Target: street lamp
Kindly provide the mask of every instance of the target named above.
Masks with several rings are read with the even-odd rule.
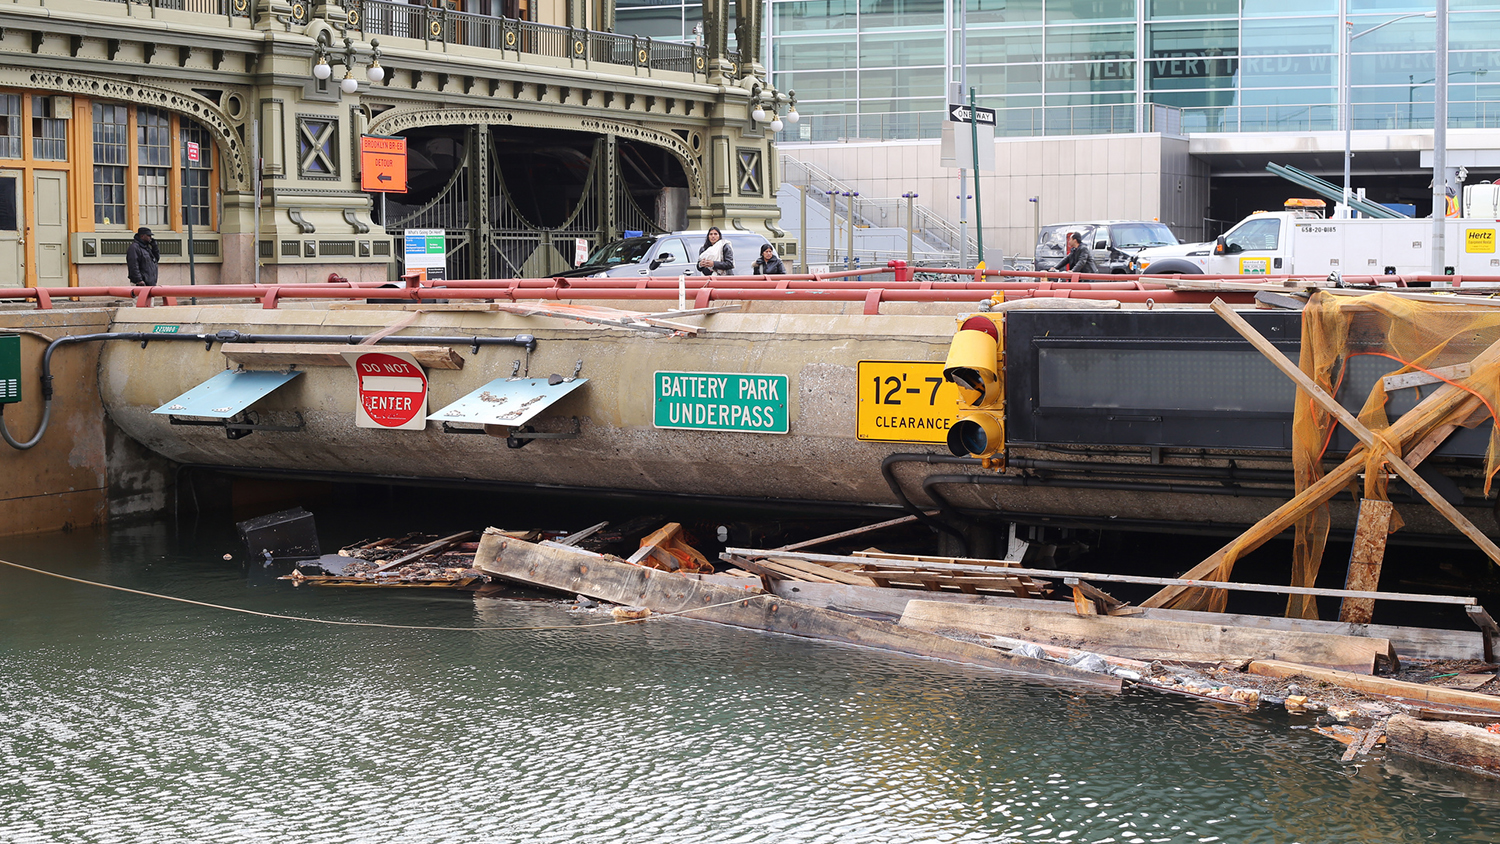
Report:
[[[1412,128],[1413,120],[1414,88],[1435,82],[1436,78],[1427,80],[1422,83],[1415,83],[1413,74],[1409,74],[1408,128]],[[1459,75],[1471,74],[1478,78],[1488,74],[1488,68],[1477,68],[1479,69],[1452,71],[1446,75],[1449,79]]]
[[[331,34],[325,29],[318,32],[315,50],[316,61],[312,70],[313,77],[321,82],[331,77],[333,64],[340,64],[346,67],[345,77],[340,81],[340,90],[346,94],[354,94],[358,89],[358,80],[354,77],[353,72],[358,56],[353,40],[346,33],[343,38],[345,47],[343,55],[339,56],[331,52]],[[366,71],[366,78],[373,84],[381,82],[385,77],[385,72],[379,62],[381,55],[378,39],[371,39],[370,43],[372,51],[370,63]]]
[[[1349,216],[1349,204],[1351,196],[1352,122],[1352,89],[1350,77],[1352,66],[1352,41],[1396,22],[1417,17],[1436,18],[1436,11],[1404,14],[1383,22],[1357,34],[1353,32],[1354,22],[1348,19],[1344,20],[1344,29],[1345,35],[1341,73],[1342,115],[1345,136],[1344,153],[1344,174],[1342,200],[1343,208],[1341,212],[1344,217]]]

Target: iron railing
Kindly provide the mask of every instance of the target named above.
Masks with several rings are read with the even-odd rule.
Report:
[[[252,0],[106,0],[110,2],[119,2],[126,5],[135,4],[147,6],[153,9],[158,9],[223,16],[230,18],[250,18],[252,14]]]
[[[956,260],[960,241],[959,228],[924,206],[913,204],[909,220],[907,216],[907,201],[902,198],[851,197],[852,188],[816,166],[783,154],[780,160],[783,183],[807,187],[811,199],[827,209],[832,198],[837,195],[839,204],[847,214],[849,199],[854,198],[854,215],[857,226],[907,228],[909,223],[915,234],[928,244],[939,247],[941,253],[951,253]],[[970,238],[966,254],[976,254],[974,239]],[[886,257],[905,259],[904,248],[900,254]],[[932,256],[937,260],[947,260],[947,254]]]
[[[501,50],[586,63],[598,63],[652,70],[674,71],[701,75],[707,71],[707,51],[702,47],[677,42],[659,41],[648,37],[595,31],[453,10],[439,0],[439,5],[415,5],[397,0],[347,0],[351,26],[367,37],[391,36],[422,39],[457,45]],[[245,0],[154,0],[154,2],[241,2]]]

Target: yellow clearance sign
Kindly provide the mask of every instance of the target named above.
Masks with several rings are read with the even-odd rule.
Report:
[[[1468,229],[1466,234],[1465,253],[1496,253],[1496,229]]]
[[[943,362],[860,361],[857,366],[857,439],[869,441],[926,443],[946,443],[948,429],[955,423],[959,399],[957,388],[943,379]]]

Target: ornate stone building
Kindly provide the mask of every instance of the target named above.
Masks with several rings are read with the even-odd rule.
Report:
[[[725,48],[732,21],[729,0],[705,0],[706,47],[612,34],[614,6],[609,0],[460,0],[431,6],[383,0],[351,0],[341,5],[279,0],[151,0],[145,3],[98,0],[25,0],[0,8],[0,285],[124,284],[124,251],[137,227],[152,227],[162,249],[162,283],[283,282],[384,279],[399,270],[405,228],[445,229],[449,277],[541,276],[568,266],[580,238],[591,246],[631,232],[716,225],[758,231],[791,253],[796,248],[777,227],[775,155],[770,121],[793,104],[768,84],[759,46],[760,0],[737,3],[751,46],[738,56]],[[361,190],[360,139],[365,135],[405,137],[409,167],[408,192],[382,195]]]

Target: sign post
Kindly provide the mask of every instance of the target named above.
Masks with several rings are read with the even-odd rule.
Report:
[[[361,189],[368,192],[379,193],[381,200],[380,226],[385,227],[387,222],[386,205],[386,195],[390,193],[406,193],[408,188],[408,162],[405,138],[396,136],[380,136],[362,135],[360,139],[360,167]]]
[[[193,213],[191,199],[192,194],[190,189],[183,189],[184,213],[187,235],[187,249],[190,271],[190,285],[196,285],[194,252],[193,221]],[[200,148],[198,143],[189,141],[186,145],[186,158],[189,165],[197,165],[200,160]]]
[[[394,430],[423,430],[426,426],[428,382],[421,367],[411,355],[399,353],[363,352],[346,352],[342,354],[356,374],[358,399],[356,411],[356,427]]]

